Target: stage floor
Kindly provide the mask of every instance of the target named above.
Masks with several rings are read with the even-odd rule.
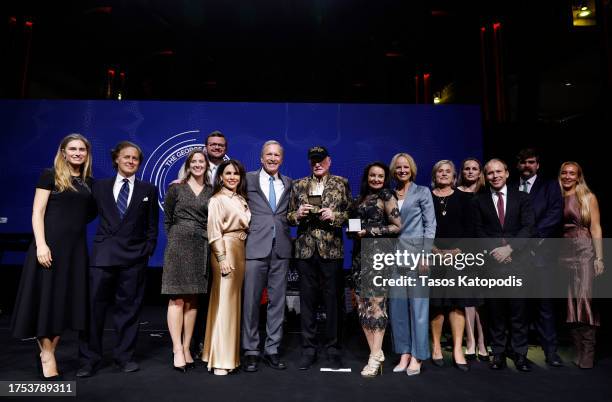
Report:
[[[235,375],[220,377],[212,375],[202,366],[183,374],[171,369],[171,343],[165,324],[165,308],[161,306],[145,308],[136,356],[141,368],[140,372],[125,374],[113,366],[110,356],[114,334],[112,330],[107,331],[105,346],[107,357],[101,370],[93,377],[75,380],[75,372],[78,368],[76,334],[68,332],[62,340],[57,354],[60,368],[66,380],[77,381],[77,401],[185,401],[196,400],[219,401],[274,401],[279,400],[302,401],[403,401],[557,401],[612,401],[612,357],[608,355],[599,359],[594,370],[580,370],[571,365],[572,351],[564,344],[559,353],[566,363],[565,367],[556,369],[547,367],[540,348],[531,345],[528,357],[533,363],[533,372],[522,373],[515,370],[512,362],[508,360],[508,369],[501,371],[491,371],[486,363],[472,362],[470,373],[462,373],[450,366],[450,352],[445,352],[446,366],[438,369],[428,361],[424,363],[421,375],[411,377],[391,372],[396,360],[387,344],[383,376],[365,380],[358,374],[367,360],[367,349],[364,338],[352,322],[347,323],[343,354],[344,365],[353,372],[321,372],[320,368],[325,366],[325,356],[321,355],[316,365],[308,371],[296,370],[299,357],[299,333],[294,322],[288,323],[284,346],[284,357],[290,367],[285,371],[276,371],[261,364],[257,373],[240,372]],[[33,340],[22,341],[11,338],[8,331],[9,316],[5,314],[0,317],[0,380],[21,381],[36,381]],[[600,337],[600,344],[606,341]]]

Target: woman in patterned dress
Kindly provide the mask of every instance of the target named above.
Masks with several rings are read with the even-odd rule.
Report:
[[[385,237],[395,237],[399,232],[401,223],[397,200],[389,186],[390,180],[389,168],[381,162],[375,162],[368,165],[363,173],[359,198],[355,202],[353,209],[352,216],[361,220],[361,230],[355,234],[352,261],[353,276],[358,299],[359,319],[370,349],[368,364],[363,368],[361,375],[365,377],[373,377],[382,371],[380,366],[384,360],[384,354],[382,350],[382,344],[388,320],[386,301],[386,293],[384,289],[374,286],[373,281],[375,276],[382,274],[378,271],[373,270],[371,262],[366,260],[362,265],[361,252],[361,239],[365,238],[369,239],[368,249],[372,249],[374,239]]]

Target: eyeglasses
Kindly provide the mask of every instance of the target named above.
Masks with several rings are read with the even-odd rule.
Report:
[[[217,143],[211,143],[207,144],[207,146],[213,148],[211,147],[224,148],[227,146],[225,144]]]

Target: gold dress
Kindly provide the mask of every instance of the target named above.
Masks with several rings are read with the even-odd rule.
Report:
[[[204,349],[201,360],[208,363],[208,370],[215,368],[230,370],[234,369],[240,365],[241,290],[245,272],[245,243],[251,215],[247,204],[244,198],[224,188],[218,193],[211,197],[208,208],[208,238],[212,253],[211,260],[212,282],[206,328]],[[222,255],[236,269],[228,275],[222,276],[217,258]]]

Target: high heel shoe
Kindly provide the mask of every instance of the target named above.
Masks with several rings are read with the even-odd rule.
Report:
[[[422,361],[418,359],[416,359],[417,361],[420,365],[418,369],[410,369],[409,366],[406,370],[406,374],[409,376],[415,376],[420,374],[423,368],[422,365]]]
[[[412,357],[408,358],[408,363],[407,361],[406,365],[401,365],[401,359],[400,361],[393,369],[392,371],[395,373],[405,372],[410,362],[411,358]]]
[[[40,357],[41,351],[40,344],[38,344],[36,349],[35,352],[34,356],[36,363],[38,375],[39,379],[46,381],[58,381],[62,380],[62,378],[61,374],[57,374],[53,376],[47,377],[44,374],[43,366],[42,364],[41,355]]]
[[[465,363],[457,363],[454,357],[453,355],[452,360],[452,366],[463,372],[466,372],[470,370],[469,364]]]
[[[382,376],[382,371],[383,367],[382,364],[385,359],[384,354],[382,350],[375,354],[371,354],[369,358],[368,363],[361,372],[362,377],[371,378],[376,376],[380,373]]]
[[[173,369],[183,373],[187,373],[186,372],[187,365],[179,366],[175,366],[174,363],[174,357],[175,353],[173,352],[172,351],[171,358],[172,356],[171,362],[172,360],[172,365]]]

